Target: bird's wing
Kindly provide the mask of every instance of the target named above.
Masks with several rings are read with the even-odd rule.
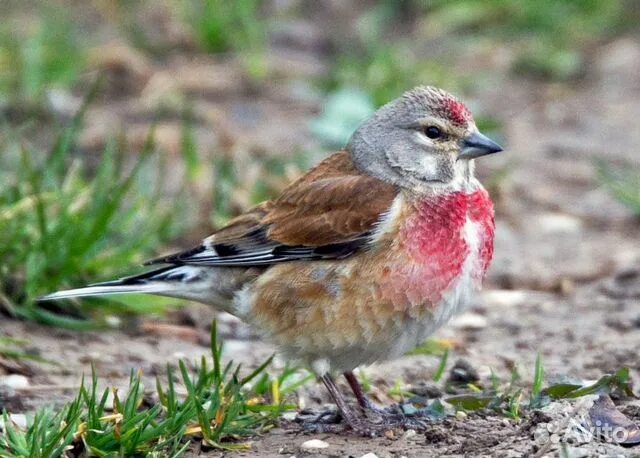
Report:
[[[173,264],[223,266],[264,266],[280,262],[303,259],[325,259],[346,257],[360,249],[369,239],[372,230],[382,214],[389,209],[398,192],[395,187],[358,171],[347,152],[339,152],[330,156],[288,187],[279,198],[262,204],[231,220],[228,225],[222,228],[193,249],[150,261],[149,264],[166,263]]]

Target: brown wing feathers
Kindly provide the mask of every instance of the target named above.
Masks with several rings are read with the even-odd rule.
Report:
[[[208,238],[201,246],[191,250],[155,260],[149,263],[193,264],[200,265],[266,265],[289,260],[345,257],[358,250],[367,240],[371,230],[380,217],[391,205],[397,193],[396,188],[381,181],[360,173],[353,165],[347,152],[333,154],[288,187],[278,199],[264,203],[231,220],[229,224]]]

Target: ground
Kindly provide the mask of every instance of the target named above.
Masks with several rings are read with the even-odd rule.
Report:
[[[503,126],[505,152],[478,162],[479,174],[496,199],[497,221],[495,259],[478,303],[434,336],[454,344],[450,361],[464,357],[488,381],[491,370],[506,380],[516,364],[524,380],[532,380],[536,354],[541,353],[548,380],[567,376],[591,381],[627,366],[634,381],[640,380],[640,226],[638,217],[612,197],[596,178],[597,162],[638,165],[640,85],[636,62],[640,61],[640,40],[632,36],[617,39],[591,52],[588,76],[571,85],[505,77],[485,86],[472,103],[499,120]],[[93,363],[104,383],[125,388],[131,369],[140,369],[149,380],[182,357],[192,361],[209,352],[206,325],[216,314],[198,305],[191,305],[163,320],[165,327],[152,320],[142,320],[126,331],[76,333],[8,319],[0,322],[0,334],[29,339],[30,350],[53,363],[0,361],[0,371],[26,375],[29,386],[2,389],[1,405],[15,413],[29,411],[36,407],[69,398]],[[320,110],[318,100],[296,100],[294,88],[273,84],[250,96],[233,74],[233,65],[211,61],[186,63],[177,59],[158,69],[151,64],[141,69],[144,89],[135,96],[104,102],[89,112],[84,142],[86,150],[97,149],[110,119],[129,123],[130,142],[139,141],[150,122],[139,110],[153,111],[155,96],[167,89],[163,81],[204,95],[195,107],[201,120],[196,130],[201,146],[223,141],[246,143],[252,150],[280,150],[285,156],[303,145],[312,144],[305,123]],[[538,426],[565,417],[577,403],[558,402],[537,413],[527,412],[519,422],[495,414],[477,413],[450,418],[421,433],[369,439],[349,435],[307,434],[286,417],[276,429],[251,439],[251,450],[242,453],[192,449],[187,456],[361,456],[373,451],[378,457],[467,456],[555,456],[560,450],[540,439]],[[364,369],[373,386],[372,395],[380,402],[392,402],[386,393],[399,379],[410,385],[432,380],[440,359],[417,354]],[[230,317],[219,315],[226,356],[252,367],[276,350],[255,338],[254,332]],[[640,451],[594,440],[568,447],[569,456],[632,456]],[[299,402],[316,408],[329,401],[324,392],[312,383],[301,390]],[[179,141],[178,120],[159,124],[158,135],[169,149]],[[638,401],[624,400],[618,407],[638,422]],[[313,438],[328,442],[329,448],[305,450],[299,446]],[[126,77],[139,75],[120,62]],[[214,137],[209,129],[212,124],[219,127]],[[307,71],[314,68],[309,62],[300,66]],[[214,74],[209,80],[192,76]],[[505,179],[494,179],[505,170]]]

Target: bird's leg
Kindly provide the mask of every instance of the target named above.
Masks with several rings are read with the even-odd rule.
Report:
[[[426,428],[426,424],[421,418],[414,418],[407,416],[398,404],[385,408],[377,405],[366,396],[361,385],[352,371],[346,371],[343,374],[350,386],[357,400],[360,407],[366,412],[370,412],[374,414],[385,424],[391,427],[398,427],[420,429]]]
[[[348,425],[352,427],[362,421],[362,417],[348,405],[339,389],[330,374],[327,373],[320,377],[343,418]]]
[[[352,371],[345,371],[343,374],[349,385],[360,407],[365,410],[371,410],[378,411],[383,410],[369,399],[364,392],[362,387],[355,375]]]
[[[382,409],[369,400],[364,393],[356,378],[351,374],[347,378],[358,399],[359,404],[362,409],[353,409],[346,401],[330,374],[327,373],[320,377],[337,408],[339,416],[343,419],[347,426],[358,434],[368,437],[378,436],[391,429],[404,428],[423,429],[427,425],[421,420],[408,418],[397,408]],[[328,414],[324,413],[312,420],[306,421],[302,420],[303,426],[307,431],[326,433],[331,432],[335,433],[343,431],[344,427],[335,423],[336,417],[328,418]]]
[[[364,392],[362,386],[355,375],[352,371],[345,371],[343,374],[354,394],[360,407],[366,412],[367,411],[372,412],[382,417],[388,421],[397,420],[404,415],[399,406],[395,405],[385,408],[378,405],[371,400]]]
[[[386,431],[397,428],[402,429],[412,428],[415,429],[424,429],[427,425],[424,421],[407,417],[398,407],[384,409],[377,406],[367,398],[353,373],[344,373],[358,400],[359,405],[363,408],[364,412],[359,412],[349,407],[334,381],[332,377],[328,374],[323,375],[321,379],[336,404],[340,413],[347,424],[350,428],[359,434],[370,437],[381,435]],[[367,415],[368,412],[375,415]]]
[[[368,437],[376,436],[381,434],[390,427],[382,422],[375,422],[368,418],[364,413],[349,406],[334,381],[330,374],[325,374],[319,378],[327,389],[338,410],[339,415],[347,426],[358,434]],[[344,425],[330,424],[325,420],[326,414],[322,414],[314,421],[304,422],[303,427],[308,431],[325,433],[330,432],[340,432],[344,430]]]

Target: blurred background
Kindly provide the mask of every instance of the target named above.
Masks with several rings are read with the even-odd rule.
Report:
[[[596,375],[613,361],[625,361],[638,343],[640,280],[640,158],[640,2],[633,0],[456,0],[318,0],[201,0],[169,1],[94,0],[4,1],[0,3],[0,307],[6,335],[15,338],[51,333],[28,323],[45,323],[60,329],[134,328],[156,333],[155,322],[196,326],[212,313],[195,306],[179,310],[175,300],[138,297],[36,305],[34,299],[44,293],[133,273],[142,260],[194,244],[241,210],[277,194],[291,179],[344,144],[358,123],[379,106],[418,84],[436,85],[456,94],[469,105],[481,130],[505,146],[506,152],[478,161],[478,173],[496,202],[498,223],[495,261],[488,278],[488,295],[468,316],[458,348],[466,354],[493,354],[491,363],[501,368],[522,357],[531,365],[531,349],[550,353],[550,364]],[[8,340],[4,352],[24,351]],[[578,348],[592,351],[576,360]]]
[[[505,221],[491,281],[505,287],[561,288],[570,281],[598,276],[606,266],[630,260],[633,255],[605,230],[614,220],[639,212],[637,146],[640,142],[638,90],[640,1],[520,1],[512,0],[417,1],[188,0],[184,1],[3,2],[0,6],[0,184],[0,301],[5,313],[41,320],[56,319],[33,305],[33,298],[50,291],[130,272],[143,258],[195,242],[239,211],[278,193],[286,183],[330,152],[341,147],[361,120],[378,107],[418,84],[437,85],[462,97],[471,108],[481,129],[506,145],[507,153],[479,162],[480,174],[498,202],[499,218]],[[543,232],[547,225],[554,238],[572,234],[558,245]],[[75,312],[82,320],[89,313],[76,303]],[[136,305],[128,304],[121,311],[135,313]],[[592,224],[600,230],[597,237],[589,232]]]

